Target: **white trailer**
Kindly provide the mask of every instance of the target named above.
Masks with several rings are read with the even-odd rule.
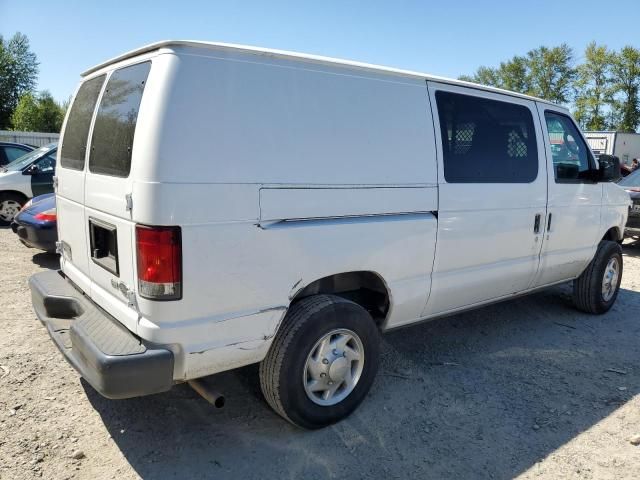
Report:
[[[616,155],[623,164],[630,165],[634,158],[640,158],[640,134],[611,131],[586,131],[585,136],[589,145],[596,157],[598,157],[602,154]]]

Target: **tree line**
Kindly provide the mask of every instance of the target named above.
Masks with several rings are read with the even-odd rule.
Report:
[[[460,77],[459,79],[497,87],[539,97],[558,103],[571,105],[573,114],[584,130],[604,130],[608,129],[635,133],[640,125],[640,50],[628,45],[617,51],[612,50],[605,46],[591,42],[586,48],[580,63],[576,62],[574,51],[566,43],[552,48],[543,46],[532,50],[521,56],[517,55],[510,59],[502,62],[496,67],[481,66],[473,75]]]
[[[16,33],[7,41],[0,34],[0,130],[12,129],[12,130],[56,133],[60,131],[67,105],[58,103],[48,91],[36,91],[39,67],[36,55],[31,51],[28,38],[20,33]]]
[[[517,55],[495,67],[480,66],[472,76],[461,76],[460,79],[536,96],[558,103],[571,105],[575,117],[584,130],[603,130],[608,129],[634,133],[640,126],[640,49],[628,45],[617,51],[612,50],[605,46],[591,42],[584,51],[584,56],[579,64],[572,48],[565,44],[553,47],[542,46],[532,50],[521,56]],[[16,33],[7,41],[0,34],[0,129],[8,129],[59,133],[67,105],[58,103],[48,91],[35,91],[39,65],[36,55],[31,51],[28,38],[20,33]]]

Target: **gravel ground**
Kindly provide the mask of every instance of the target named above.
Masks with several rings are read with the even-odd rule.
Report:
[[[616,306],[605,316],[588,316],[571,309],[568,286],[557,287],[538,294],[394,332],[384,336],[382,368],[368,398],[351,418],[325,430],[309,432],[294,428],[274,414],[260,397],[255,366],[211,377],[207,380],[227,395],[227,407],[217,411],[184,384],[165,394],[129,400],[109,401],[96,394],[63,359],[32,312],[26,280],[33,273],[57,266],[57,257],[22,247],[9,229],[0,229],[2,304],[0,316],[0,478],[100,479],[159,478],[416,478],[453,479],[562,478],[599,479],[639,478],[640,446],[631,445],[630,438],[640,432],[640,314],[640,244],[625,244],[625,272]]]

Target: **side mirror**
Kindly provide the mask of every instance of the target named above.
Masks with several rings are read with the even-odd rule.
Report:
[[[39,168],[36,164],[32,164],[23,171],[23,175],[34,175],[39,173],[40,172]]]
[[[599,166],[597,177],[599,182],[615,182],[621,178],[621,165],[618,157],[611,155],[601,154],[598,160]]]

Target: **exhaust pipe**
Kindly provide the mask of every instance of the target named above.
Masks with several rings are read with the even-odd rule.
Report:
[[[211,404],[218,408],[222,408],[225,404],[225,397],[217,392],[209,388],[205,383],[198,379],[193,380],[189,380],[188,383],[195,391]]]

